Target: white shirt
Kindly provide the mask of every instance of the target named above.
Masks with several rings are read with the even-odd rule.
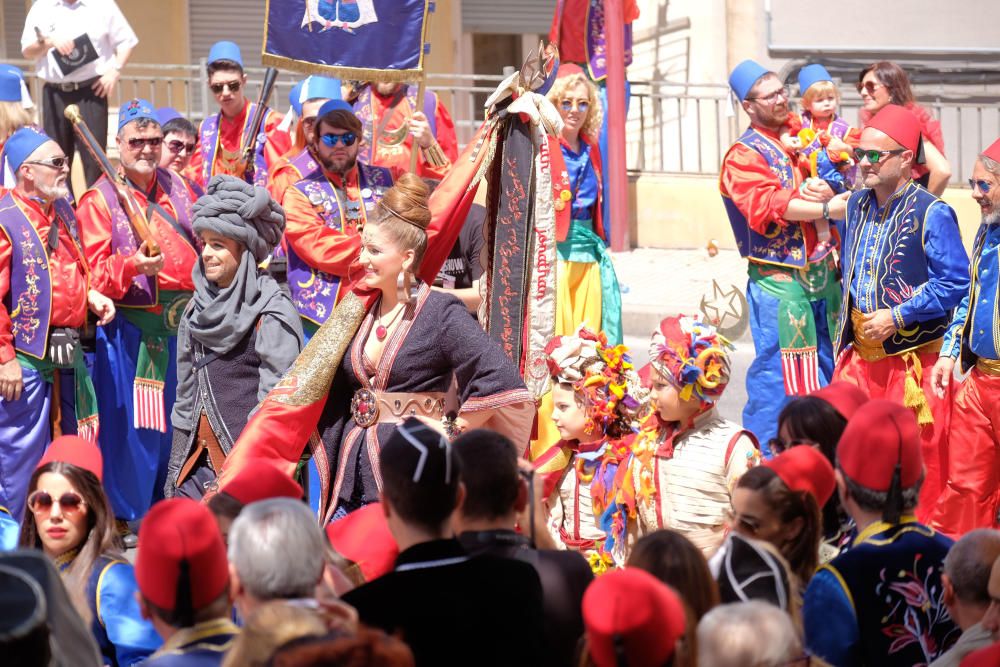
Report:
[[[71,3],[64,0],[37,0],[30,9],[27,15],[21,39],[22,50],[37,42],[36,27],[46,36],[56,39],[74,39],[85,33],[90,37],[98,56],[96,60],[64,76],[55,59],[52,49],[36,60],[36,75],[47,82],[66,83],[87,81],[101,75],[114,64],[114,55],[117,47],[130,48],[138,44],[138,39],[114,0],[77,0]]]

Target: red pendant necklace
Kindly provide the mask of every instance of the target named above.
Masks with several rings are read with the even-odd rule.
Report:
[[[405,306],[401,306],[393,316],[387,325],[382,324],[382,316],[379,317],[378,321],[378,325],[375,330],[377,340],[381,342],[385,340],[388,334],[388,327],[393,325],[398,318],[405,310]]]

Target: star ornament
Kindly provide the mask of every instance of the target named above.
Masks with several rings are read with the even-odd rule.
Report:
[[[707,322],[711,324],[725,337],[731,340],[737,339],[745,333],[749,323],[748,305],[745,296],[736,286],[732,285],[730,291],[723,291],[717,281],[713,278],[713,289],[710,299],[703,295],[700,305],[700,311],[705,317]]]

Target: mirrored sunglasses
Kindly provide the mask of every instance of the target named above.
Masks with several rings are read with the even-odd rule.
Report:
[[[25,164],[29,164],[43,166],[56,169],[61,169],[69,165],[69,159],[65,156],[58,157],[55,157],[44,160],[26,161]]]
[[[894,155],[900,154],[907,149],[877,150],[872,149],[870,150],[856,148],[853,152],[858,163],[867,158],[871,164],[876,164],[882,159]]]
[[[576,101],[565,99],[567,100],[562,100],[560,104],[563,111],[569,112],[575,108],[582,113],[586,113],[589,109],[590,103],[587,101]]]
[[[343,134],[339,134],[327,133],[322,135],[321,139],[324,144],[329,147],[334,147],[341,143],[345,146],[353,146],[357,140],[357,137],[354,133],[348,132]]]
[[[984,180],[975,180],[970,178],[968,181],[969,186],[974,190],[978,189],[984,195],[989,193],[992,186],[990,183]]]

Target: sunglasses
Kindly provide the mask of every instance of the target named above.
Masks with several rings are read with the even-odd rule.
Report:
[[[196,142],[186,143],[179,140],[172,140],[166,144],[168,148],[173,154],[178,154],[183,150],[190,154],[196,149]]]
[[[48,160],[26,161],[25,164],[38,165],[56,169],[61,169],[69,165],[69,158],[65,156],[60,156],[47,159]]]
[[[215,95],[222,94],[227,87],[231,93],[235,93],[239,91],[242,85],[241,81],[235,80],[237,81],[223,82],[209,85],[210,88]]]
[[[969,186],[974,190],[978,189],[984,195],[989,193],[992,186],[990,183],[984,180],[975,180],[970,178],[968,181]]]
[[[127,142],[129,148],[133,151],[137,151],[142,150],[143,147],[147,146],[151,148],[155,148],[160,147],[163,141],[163,137],[149,137],[145,138],[137,137],[129,138]]]
[[[780,97],[788,101],[789,97],[789,90],[788,86],[783,86],[783,87],[765,96],[749,97],[745,98],[748,100],[761,102],[767,105],[775,105]]]
[[[853,152],[858,163],[867,158],[870,164],[877,164],[882,159],[894,155],[900,154],[907,149],[877,150],[872,149],[870,150],[856,148]]]
[[[357,136],[351,132],[341,134],[326,133],[321,136],[322,143],[329,147],[335,147],[339,144],[342,143],[345,147],[354,145],[357,140]]]
[[[62,511],[66,513],[74,513],[82,510],[85,502],[80,495],[74,492],[65,492],[58,499],[54,499],[49,492],[41,490],[37,490],[28,497],[27,502],[28,508],[34,513],[50,512],[54,503],[58,503]]]
[[[560,105],[562,110],[566,112],[572,111],[575,107],[580,113],[585,113],[589,110],[590,104],[588,101],[575,101],[566,99],[561,101]]]
[[[856,85],[857,93],[861,94],[865,90],[869,95],[873,96],[875,91],[883,87],[883,85],[872,81],[860,83]]]

